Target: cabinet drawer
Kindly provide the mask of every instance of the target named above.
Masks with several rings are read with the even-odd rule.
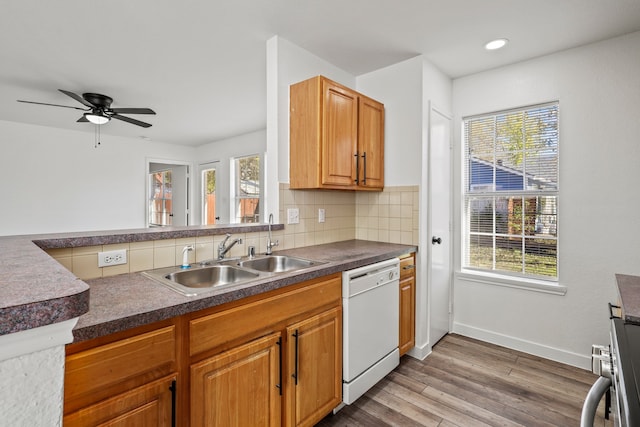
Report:
[[[265,331],[272,325],[325,306],[332,305],[341,305],[341,274],[336,274],[309,281],[307,285],[297,289],[199,318],[191,321],[189,325],[190,351],[191,356],[214,348],[232,340],[247,336],[254,332]],[[263,329],[258,329],[258,325],[264,325]]]
[[[65,402],[84,396],[83,400],[89,400],[105,394],[109,387],[122,383],[124,388],[164,376],[176,369],[176,336],[175,325],[165,327],[66,356],[65,376]],[[135,377],[141,377],[140,381],[135,381]]]
[[[405,257],[400,259],[400,280],[406,279],[415,275],[415,269],[414,254],[412,253]]]
[[[107,426],[149,426],[168,427],[172,424],[172,420],[175,416],[172,409],[172,383],[176,380],[176,376],[169,376],[115,396],[70,414],[65,415],[63,422],[64,427]]]

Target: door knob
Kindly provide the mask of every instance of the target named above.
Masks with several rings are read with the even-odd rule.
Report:
[[[432,244],[440,244],[442,243],[442,239],[439,237],[437,237],[433,236],[432,239]]]

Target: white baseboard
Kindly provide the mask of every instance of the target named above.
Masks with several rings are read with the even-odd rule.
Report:
[[[590,355],[584,355],[556,348],[510,336],[479,328],[464,324],[454,322],[452,332],[465,336],[505,347],[548,359],[580,368],[590,370],[591,368],[591,359]]]
[[[408,355],[419,360],[424,360],[430,353],[431,355],[431,346],[427,343],[421,346],[416,346],[414,347],[406,353]]]

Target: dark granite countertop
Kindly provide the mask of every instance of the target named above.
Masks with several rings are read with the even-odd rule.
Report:
[[[623,320],[628,323],[640,324],[640,276],[635,276],[619,274],[616,274],[616,279],[618,290],[620,296],[623,316]]]
[[[104,278],[87,280],[91,290],[90,311],[79,318],[79,322],[73,331],[75,342],[90,339],[207,308],[322,276],[355,268],[387,259],[417,250],[417,246],[384,243],[369,241],[351,240],[274,252],[277,255],[288,255],[325,262],[319,265],[296,272],[279,274],[256,280],[246,284],[227,287],[197,296],[186,297],[138,273],[125,274]]]
[[[200,236],[230,233],[239,233],[267,231],[267,224],[238,224],[232,225],[198,226],[101,231],[17,236],[0,236],[0,335],[13,333],[44,326],[78,317],[90,310],[90,304],[99,303],[99,298],[94,298],[93,293],[85,282],[79,279],[41,249],[62,248]],[[280,230],[285,227],[281,224],[273,224],[272,229]]]

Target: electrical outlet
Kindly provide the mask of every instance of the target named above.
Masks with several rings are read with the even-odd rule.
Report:
[[[287,211],[288,224],[298,224],[299,222],[299,209],[297,208],[288,208]]]
[[[123,264],[127,264],[127,252],[126,248],[121,250],[117,250],[104,252],[98,252],[98,267],[104,267]]]
[[[325,221],[325,209],[320,208],[319,210],[318,208],[318,222],[320,223],[324,223]]]

